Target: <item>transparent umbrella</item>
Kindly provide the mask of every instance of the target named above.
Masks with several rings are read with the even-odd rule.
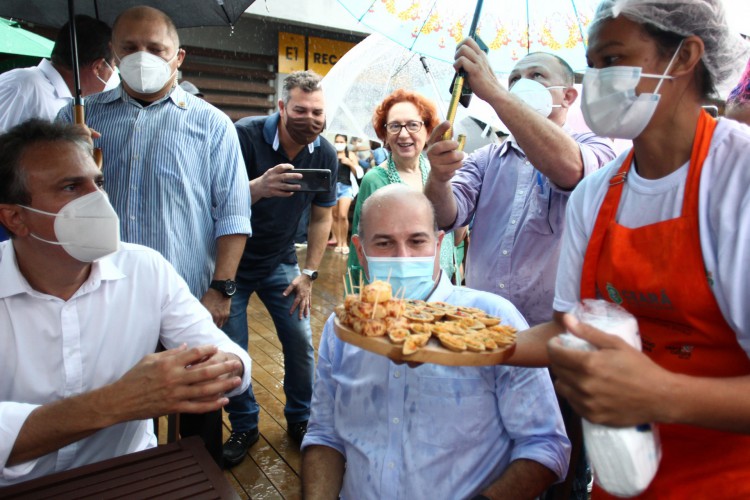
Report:
[[[427,59],[425,63],[434,78],[434,83],[427,73],[419,55],[397,44],[378,34],[373,34],[358,44],[339,60],[323,80],[328,128],[331,133],[343,133],[363,138],[375,139],[376,135],[371,123],[373,112],[386,96],[400,88],[413,90],[436,102],[442,119],[450,98],[450,83],[455,72],[451,64]],[[470,109],[460,108],[454,125],[454,135],[464,133],[467,137],[466,151],[470,151],[496,140],[496,134],[483,133],[487,123],[496,128],[501,125],[494,111],[488,104],[474,96]]]
[[[585,45],[587,29],[599,0],[489,0],[484,3],[478,27],[478,34],[489,48],[490,62],[495,72],[508,74],[516,62],[529,52],[541,51],[554,53],[565,59],[577,72],[586,68]],[[365,26],[420,54],[452,63],[456,45],[467,36],[477,0],[339,0],[340,4]]]

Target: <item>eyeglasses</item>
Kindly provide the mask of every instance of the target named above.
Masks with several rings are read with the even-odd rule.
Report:
[[[401,133],[402,128],[406,128],[407,131],[411,133],[417,133],[422,129],[423,123],[422,121],[411,120],[403,124],[396,122],[390,122],[385,125],[387,132],[394,135]]]

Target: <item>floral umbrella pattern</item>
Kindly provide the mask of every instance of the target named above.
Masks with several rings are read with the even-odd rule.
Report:
[[[529,52],[541,51],[555,53],[570,63],[574,70],[580,71],[586,68],[585,54],[586,34],[598,0],[489,0],[484,3],[478,27],[478,34],[489,48],[489,57],[494,70],[499,73],[508,73],[516,62]],[[388,37],[409,49],[436,59],[452,62],[456,45],[467,36],[477,0],[338,0],[342,5],[364,25]]]

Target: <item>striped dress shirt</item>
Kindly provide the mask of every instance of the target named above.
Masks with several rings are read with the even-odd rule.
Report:
[[[166,97],[145,107],[126,93],[121,86],[113,90],[87,97],[85,103],[87,125],[101,133],[101,138],[95,140],[95,146],[103,149],[105,188],[120,219],[122,241],[146,245],[160,252],[187,282],[192,293],[199,298],[206,292],[214,271],[216,255],[216,239],[225,235],[251,233],[249,180],[243,163],[235,128],[227,116],[208,103],[187,93],[178,86]],[[72,106],[65,106],[57,118],[72,122]]]

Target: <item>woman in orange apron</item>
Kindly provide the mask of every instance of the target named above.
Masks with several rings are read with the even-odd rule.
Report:
[[[744,60],[727,29],[719,0],[605,0],[599,7],[589,33],[588,59],[592,67],[583,79],[582,110],[590,128],[599,135],[633,140],[633,149],[581,183],[571,197],[554,302],[556,321],[529,333],[528,340],[552,337],[563,326],[598,347],[596,352],[572,351],[553,339],[548,346],[549,363],[558,378],[557,387],[579,413],[590,421],[618,427],[655,422],[659,428],[663,455],[656,477],[640,498],[750,498],[750,166],[750,130],[730,120],[714,120],[701,107],[710,88],[731,76],[732,63],[741,71]],[[644,350],[642,354],[622,341],[562,315],[584,298],[600,298],[619,304],[637,317]],[[609,498],[605,492],[595,489],[594,498]]]

